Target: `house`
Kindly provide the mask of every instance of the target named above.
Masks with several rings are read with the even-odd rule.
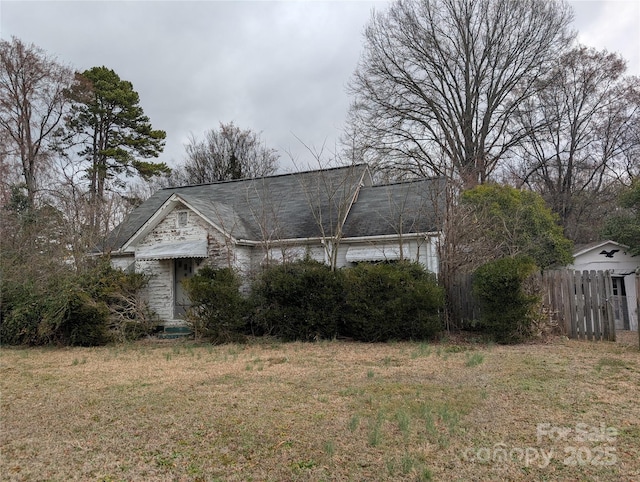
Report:
[[[424,179],[385,185],[374,185],[367,165],[352,165],[344,167],[159,190],[131,213],[107,238],[101,252],[110,254],[113,266],[150,275],[146,296],[150,306],[167,325],[180,320],[190,303],[182,287],[182,280],[191,276],[206,263],[218,267],[234,267],[247,280],[265,266],[309,257],[336,267],[350,266],[360,262],[373,262],[405,259],[417,261],[436,274],[438,270],[437,244],[440,236],[445,183],[442,178]]]
[[[574,263],[567,268],[581,271],[602,270],[608,270],[612,276],[613,294],[613,302],[616,330],[638,330],[637,290],[635,273],[640,269],[640,256],[633,256],[628,252],[630,247],[610,240],[593,243],[577,248],[574,254]]]

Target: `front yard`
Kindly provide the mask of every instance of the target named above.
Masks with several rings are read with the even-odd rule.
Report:
[[[215,346],[185,342],[149,342],[100,348],[48,349],[1,349],[0,354],[1,436],[0,473],[3,480],[176,480],[183,481],[406,480],[640,480],[640,356],[635,335],[630,343],[581,342],[558,338],[543,344],[501,346],[451,340],[433,344],[419,343],[364,344],[343,342],[289,343],[263,341],[252,344]]]

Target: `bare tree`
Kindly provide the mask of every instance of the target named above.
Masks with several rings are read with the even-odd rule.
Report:
[[[33,208],[38,187],[38,176],[40,171],[46,167],[51,155],[50,144],[55,130],[61,123],[67,104],[64,91],[70,86],[73,79],[72,71],[46,54],[44,50],[32,44],[26,45],[14,36],[11,41],[0,40],[0,127],[5,144],[2,155],[16,160],[20,163],[22,178],[27,194],[29,206]]]
[[[485,182],[511,148],[519,143],[526,131],[513,129],[509,120],[517,108],[540,88],[536,80],[553,66],[562,50],[571,42],[573,35],[568,29],[573,13],[563,0],[398,0],[384,13],[375,13],[365,31],[365,52],[349,87],[354,99],[350,113],[349,132],[358,138],[358,154],[376,166],[422,177],[446,175],[462,181],[466,188]]]
[[[368,169],[361,164],[345,163],[338,153],[326,153],[323,145],[319,150],[307,145],[300,141],[311,155],[317,166],[317,170],[313,175],[300,177],[300,185],[321,240],[326,261],[332,270],[337,269],[339,248],[344,235],[343,230],[347,215],[356,198],[365,176],[370,175]]]
[[[236,179],[263,177],[274,173],[277,167],[278,155],[275,149],[267,148],[258,135],[250,130],[243,130],[231,123],[227,124],[220,123],[219,131],[212,129],[206,133],[204,141],[198,141],[193,135],[186,146],[187,158],[183,166],[179,167],[178,181],[182,184],[201,184]]]
[[[581,46],[565,54],[558,65],[551,73],[542,90],[525,104],[521,105],[514,116],[522,129],[528,132],[522,147],[515,152],[520,162],[514,162],[514,172],[520,183],[540,193],[559,216],[567,234],[573,239],[592,242],[599,231],[594,227],[603,223],[606,214],[598,210],[600,206],[613,206],[619,181],[627,176],[631,158],[638,154],[640,144],[638,120],[640,115],[640,78],[625,77],[626,63],[619,55]],[[545,120],[543,129],[533,129]]]
[[[91,181],[86,174],[86,166],[77,163],[76,159],[65,156],[56,156],[51,165],[51,178],[55,180],[45,187],[40,188],[39,203],[54,207],[63,215],[58,219],[63,235],[63,241],[68,250],[67,261],[73,260],[77,268],[87,262],[87,254],[102,242],[106,234],[116,226],[121,223],[125,216],[150,195],[142,183],[129,183],[120,191],[106,191],[101,204],[96,204],[89,188]],[[97,226],[105,226],[105,231],[101,230]],[[96,225],[95,219],[100,219]]]
[[[10,152],[11,151],[7,133],[0,129],[0,208],[8,205],[12,196],[12,191],[14,187],[20,184],[20,178],[19,169],[16,169],[16,166],[11,157]]]
[[[266,267],[270,266],[273,256],[273,250],[278,249],[279,257],[283,263],[287,262],[290,255],[290,244],[285,241],[284,226],[282,222],[285,200],[284,198],[272,195],[264,178],[257,178],[252,183],[247,185],[245,196],[246,202],[254,222],[259,231],[259,240],[264,254],[264,258],[262,264]]]

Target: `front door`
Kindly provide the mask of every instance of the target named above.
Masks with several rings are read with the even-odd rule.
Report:
[[[612,277],[613,292],[612,301],[614,311],[615,325],[617,330],[629,330],[629,316],[626,293],[625,285],[623,277]]]
[[[183,281],[193,276],[195,269],[195,260],[191,258],[174,259],[175,270],[174,279],[174,291],[175,297],[174,312],[174,316],[177,320],[183,318],[185,313],[190,306],[191,305],[190,300],[183,285]]]

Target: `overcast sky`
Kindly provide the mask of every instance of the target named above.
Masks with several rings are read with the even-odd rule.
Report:
[[[312,158],[298,139],[313,148],[334,150],[345,119],[349,101],[345,88],[355,68],[362,49],[362,33],[373,8],[384,10],[387,2],[357,1],[227,1],[144,1],[140,2],[56,1],[41,2],[1,0],[0,5],[0,35],[4,40],[15,36],[27,43],[34,43],[78,71],[103,65],[112,69],[123,79],[131,81],[154,128],[167,131],[166,148],[160,159],[172,166],[183,159],[184,145],[191,133],[201,139],[205,131],[233,121],[237,126],[259,132],[267,145],[279,150],[281,172],[313,167]],[[636,0],[581,0],[568,2],[574,7],[576,27],[581,43],[621,53],[629,62],[629,73],[640,76],[640,2]]]

